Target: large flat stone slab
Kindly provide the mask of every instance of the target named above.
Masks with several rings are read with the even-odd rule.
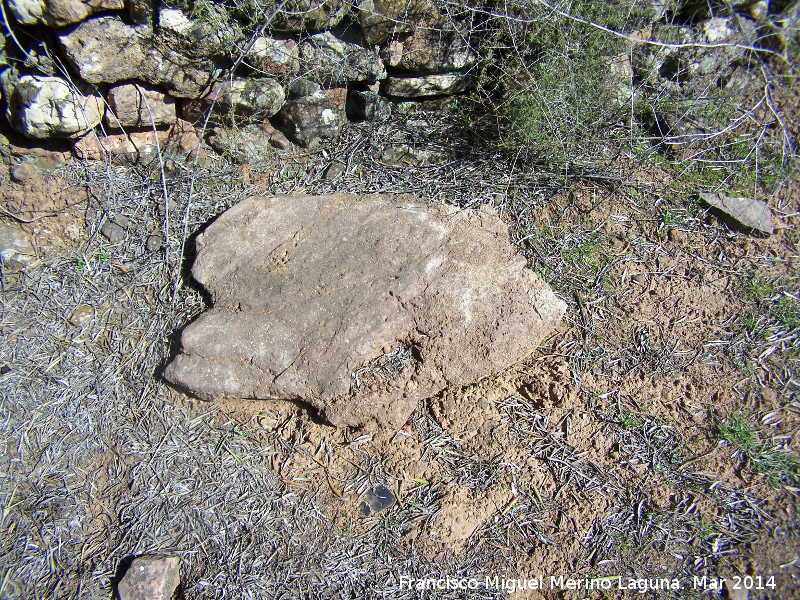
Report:
[[[210,293],[214,306],[182,331],[182,351],[165,370],[165,378],[204,399],[221,397],[300,399],[313,405],[332,425],[403,425],[418,402],[451,385],[463,385],[518,363],[531,355],[545,335],[560,322],[566,306],[511,247],[506,226],[489,207],[465,211],[443,205],[429,205],[411,196],[327,196],[251,197],[225,212],[198,237],[193,275]]]

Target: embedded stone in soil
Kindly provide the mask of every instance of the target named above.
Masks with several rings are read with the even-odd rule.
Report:
[[[525,360],[559,321],[567,307],[510,246],[507,227],[489,207],[461,210],[451,206],[427,204],[412,196],[354,196],[340,194],[324,196],[251,197],[225,212],[198,237],[193,276],[211,295],[214,306],[182,331],[182,351],[165,370],[166,379],[205,400],[220,397],[298,399],[311,404],[333,425],[398,427],[406,421],[418,403],[451,385],[464,385]]]

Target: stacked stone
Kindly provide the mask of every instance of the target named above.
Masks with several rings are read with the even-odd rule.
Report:
[[[202,18],[192,19],[179,9],[163,7],[156,12],[151,0],[6,0],[16,24],[53,27],[53,45],[72,75],[61,72],[47,54],[34,48],[14,49],[19,60],[10,68],[4,53],[0,59],[6,67],[0,79],[9,124],[29,138],[73,137],[77,155],[97,159],[106,153],[151,152],[157,142],[172,141],[184,151],[197,140],[190,124],[201,123],[210,110],[255,124],[272,118],[294,142],[304,147],[337,135],[348,119],[387,119],[393,102],[461,93],[473,84],[469,71],[480,59],[470,46],[469,35],[443,16],[430,0],[363,0],[354,6],[344,0],[289,0],[270,23],[269,34],[248,39],[236,15],[214,4]]]

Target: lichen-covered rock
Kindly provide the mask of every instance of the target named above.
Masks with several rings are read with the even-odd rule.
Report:
[[[261,36],[255,39],[247,54],[245,63],[260,73],[273,75],[290,74],[296,73],[300,70],[299,53],[299,47],[293,39],[277,39]]]
[[[326,86],[343,86],[349,82],[366,81],[373,82],[387,77],[383,62],[377,52],[364,47],[358,44],[346,41],[336,37],[330,32],[323,32],[310,37],[301,44],[302,65],[304,70],[304,77],[321,83]]]
[[[321,139],[327,139],[337,136],[346,122],[346,104],[347,92],[346,88],[334,88],[327,90],[322,90],[310,96],[305,96],[288,101],[279,113],[279,117],[284,126],[284,130],[288,137],[300,146],[307,147],[313,146]]]
[[[19,75],[9,68],[0,76],[0,80],[6,105],[6,117],[15,130],[30,138],[66,137],[76,135],[91,129],[100,123],[105,109],[102,98],[98,94],[88,93],[84,94],[66,81],[58,77],[27,75]]]
[[[429,75],[418,77],[389,77],[382,82],[384,93],[389,96],[411,98],[452,94],[464,92],[474,85],[474,78],[469,75],[460,73],[446,73]]]
[[[391,39],[395,39],[404,34],[409,34],[424,27],[436,28],[443,23],[443,18],[431,0],[360,0],[357,4],[358,16],[365,42],[370,45],[381,44]]]
[[[107,126],[114,128],[143,127],[170,125],[176,122],[177,116],[174,98],[158,90],[132,84],[125,84],[111,87],[107,94],[108,105],[110,110],[106,112],[105,119]]]
[[[309,32],[320,31],[333,28],[340,23],[349,12],[350,4],[349,0],[288,0],[283,6],[282,10],[277,13],[271,24],[272,29],[283,31],[294,32],[304,31]],[[265,8],[268,14],[272,11],[272,4]],[[254,0],[257,5],[261,0]]]
[[[166,369],[165,378],[206,400],[226,395],[248,398],[302,399],[316,407],[329,422],[338,425],[402,425],[420,401],[451,385],[463,385],[527,359],[563,315],[566,307],[511,248],[507,227],[490,208],[460,210],[448,205],[429,205],[413,197],[332,195],[249,198],[224,213],[199,236],[192,274],[211,295],[214,306],[182,332],[183,350]]]
[[[772,214],[766,202],[761,201],[751,197],[735,197],[719,193],[699,193],[700,199],[708,205],[720,211],[746,229],[754,230],[767,235],[774,234]]]
[[[125,6],[124,0],[8,0],[8,8],[18,22],[24,25],[33,25],[42,24],[53,27],[57,27],[77,23],[98,12],[112,10],[122,10]]]
[[[460,31],[421,28],[403,39],[390,40],[382,50],[381,54],[387,66],[404,70],[413,73],[441,73],[462,70],[473,66],[479,61],[479,56],[471,47],[468,37]]]
[[[163,87],[174,96],[186,98],[197,98],[221,71],[221,67],[241,32],[235,28],[221,31],[216,26],[204,21],[190,21],[179,11],[172,9],[162,9],[159,16],[159,34],[154,37],[152,28],[146,25],[130,25],[117,16],[94,17],[57,34],[66,59],[84,80],[93,83],[112,83],[134,79]]]
[[[263,120],[276,114],[284,104],[285,96],[283,89],[277,81],[267,78],[231,78],[214,83],[210,92],[201,99],[183,102],[182,114],[187,120],[194,121],[203,118],[213,104],[215,113],[222,115],[234,114],[256,120]]]

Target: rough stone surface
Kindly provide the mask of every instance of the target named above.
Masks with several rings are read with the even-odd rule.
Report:
[[[80,22],[95,13],[110,10],[122,10],[125,6],[124,0],[8,0],[8,6],[9,10],[20,24],[27,25],[42,24],[53,27],[57,27]]]
[[[22,183],[34,180],[39,177],[35,167],[29,162],[22,162],[22,163],[11,164],[9,171],[10,176],[13,181]]]
[[[350,4],[347,0],[288,0],[283,6],[282,10],[277,13],[271,24],[273,29],[293,32],[308,31],[319,31],[332,28],[339,24],[349,12]],[[266,12],[271,13],[273,4],[269,4]]]
[[[9,68],[0,77],[4,98],[6,102],[6,117],[15,130],[30,138],[64,137],[82,133],[98,125],[104,113],[104,106],[101,96],[94,94],[83,95],[66,81],[58,77],[25,75],[18,76]]]
[[[32,245],[30,235],[26,232],[14,226],[0,224],[0,259],[4,265],[14,267],[25,266],[31,263],[35,260],[35,251]]]
[[[314,146],[321,138],[332,138],[338,135],[347,120],[345,110],[347,94],[346,88],[334,88],[329,90],[321,91],[315,94],[288,101],[279,113],[280,120],[284,125],[284,130],[287,136],[301,146],[306,147]]]
[[[107,94],[108,105],[111,110],[106,113],[105,119],[108,126],[114,128],[143,127],[170,125],[176,122],[177,117],[174,97],[157,90],[131,84],[125,84],[110,88]]]
[[[349,82],[362,81],[375,81],[386,78],[386,72],[383,62],[377,52],[364,47],[358,44],[343,40],[335,36],[330,32],[324,32],[309,37],[300,47],[304,76],[327,86],[343,86]]]
[[[474,83],[473,78],[468,75],[457,73],[448,73],[430,75],[419,77],[389,77],[383,81],[384,94],[390,96],[411,98],[459,93],[468,90]]]
[[[405,70],[414,73],[438,73],[462,70],[475,65],[479,59],[478,54],[471,49],[467,36],[457,31],[446,31],[424,28],[419,30],[404,40],[392,40],[383,48],[381,55],[387,66]]]
[[[167,130],[158,130],[156,135],[151,129],[143,131],[129,131],[125,133],[111,134],[104,136],[91,133],[75,141],[73,145],[73,152],[78,158],[93,160],[105,160],[110,155],[114,157],[123,157],[132,162],[136,162],[157,157],[157,143],[161,147],[162,153],[185,154],[192,152],[196,149],[199,139],[192,125],[185,121],[179,120]]]
[[[174,96],[186,98],[198,98],[222,68],[219,63],[225,60],[241,32],[234,27],[222,33],[205,21],[191,21],[176,9],[162,9],[159,14],[159,35],[154,37],[152,28],[146,25],[130,25],[117,16],[93,17],[56,35],[68,62],[85,81],[92,83],[112,83],[134,79],[163,87]]]
[[[182,332],[183,350],[165,370],[165,378],[206,400],[226,395],[248,398],[302,399],[315,407],[334,425],[402,425],[418,403],[450,385],[462,385],[508,367],[532,355],[541,339],[560,321],[566,307],[511,248],[506,226],[490,208],[460,210],[452,206],[426,204],[413,197],[332,195],[250,198],[230,209],[207,228],[197,241],[198,254],[191,273],[212,296],[213,307]]]
[[[122,579],[117,586],[117,590],[120,600],[170,600],[178,586],[180,582],[180,561],[178,557],[143,556],[134,559]]]
[[[365,42],[370,45],[381,44],[387,41],[426,27],[436,28],[441,25],[443,20],[432,0],[361,0],[356,3],[359,21]]]
[[[299,56],[299,47],[295,41],[291,39],[284,40],[261,36],[255,39],[247,55],[245,63],[261,73],[275,75],[298,73],[300,67]]]
[[[733,197],[722,194],[706,193],[701,193],[700,198],[710,206],[724,213],[746,228],[756,230],[769,235],[773,234],[773,227],[771,211],[765,202],[750,197]]]
[[[354,119],[363,119],[371,121],[383,121],[388,120],[391,116],[391,106],[388,100],[384,97],[376,93],[369,91],[361,91],[355,90],[349,95],[348,112]]]
[[[225,116],[232,112],[236,115],[255,118],[262,120],[270,117],[276,114],[284,104],[285,96],[282,86],[275,80],[268,78],[234,78],[216,82],[212,87],[210,92],[199,100],[184,101],[182,109],[183,117],[191,121],[195,121],[204,117],[214,103],[214,112]]]

